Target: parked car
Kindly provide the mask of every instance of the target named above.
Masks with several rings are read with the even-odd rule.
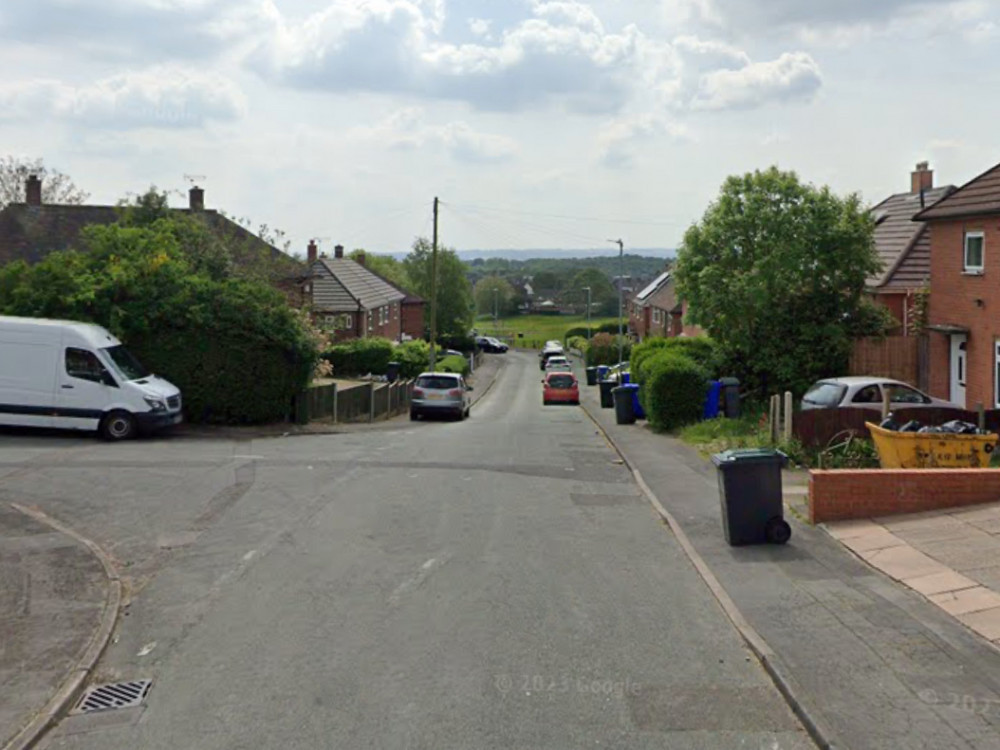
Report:
[[[443,349],[438,352],[438,359],[451,356],[459,356],[466,360],[467,355],[460,351],[452,349]]]
[[[910,385],[897,380],[868,376],[851,376],[819,380],[811,386],[801,401],[802,410],[843,407],[880,409],[883,403],[883,393],[888,391],[890,398],[890,404],[896,407],[915,408],[927,407],[961,409],[959,405],[927,395]]]
[[[510,347],[497,339],[492,337],[481,336],[476,338],[476,345],[483,351],[489,353],[506,353]]]
[[[626,361],[627,362],[621,362],[610,367],[605,379],[614,381],[616,383],[620,383],[622,373],[629,373],[630,363]]]
[[[432,414],[440,414],[449,415],[461,420],[469,416],[471,404],[469,393],[473,390],[460,374],[424,372],[417,377],[412,392],[410,410],[410,420],[416,420],[421,416]]]
[[[113,335],[98,325],[77,322],[15,317],[0,317],[0,424],[80,430],[96,430],[106,440],[122,440],[182,422],[181,391],[170,382],[147,371]]]
[[[563,403],[580,404],[578,380],[571,372],[551,372],[542,380],[543,386],[543,405],[548,405],[554,403]]]
[[[548,359],[555,356],[560,356],[565,357],[565,352],[561,346],[551,347],[547,346],[540,354],[540,369],[544,371],[545,370]]]
[[[544,370],[548,372],[571,372],[572,368],[571,364],[565,356],[557,355],[548,358],[545,363]]]

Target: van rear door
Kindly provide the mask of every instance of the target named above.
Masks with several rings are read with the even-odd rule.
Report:
[[[64,429],[96,430],[105,411],[113,399],[113,394],[118,388],[117,383],[95,354],[87,349],[66,345],[63,350],[57,378],[57,412],[52,426]]]
[[[54,386],[59,348],[51,343],[32,341],[30,336],[18,332],[6,331],[0,334],[0,424],[19,426],[52,427],[52,414],[56,405]]]

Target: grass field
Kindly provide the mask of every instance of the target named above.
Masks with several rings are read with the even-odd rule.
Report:
[[[513,341],[513,345],[529,348],[540,348],[546,340],[553,339],[564,340],[566,331],[575,327],[586,327],[587,323],[586,316],[560,315],[517,315],[499,319],[496,328],[491,316],[480,316],[475,323],[476,328],[480,335],[486,335]],[[599,325],[608,323],[617,324],[617,317],[591,317],[591,327],[596,330]],[[627,327],[628,320],[622,322]]]

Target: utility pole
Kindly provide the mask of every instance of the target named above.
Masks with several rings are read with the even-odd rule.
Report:
[[[607,241],[619,245],[619,275],[618,292],[619,302],[618,306],[619,310],[618,339],[618,362],[622,362],[623,352],[623,340],[624,336],[623,327],[623,301],[624,279],[623,242],[621,239]]]
[[[495,286],[493,290],[494,302],[494,333],[497,334],[498,324],[498,288]]]
[[[437,324],[437,267],[439,199],[435,197],[433,203],[433,233],[432,256],[431,285],[431,308],[430,331],[430,372],[436,371],[436,346]]]
[[[584,288],[587,294],[587,340],[589,345],[591,337],[591,287],[589,286]]]

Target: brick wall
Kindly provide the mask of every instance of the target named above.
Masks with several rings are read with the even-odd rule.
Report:
[[[401,332],[408,335],[414,339],[420,339],[424,338],[425,327],[424,324],[424,302],[418,302],[416,303],[403,303],[401,313]]]
[[[955,325],[968,327],[966,405],[971,408],[981,401],[989,409],[995,405],[994,389],[995,371],[994,343],[1000,336],[1000,216],[984,217],[931,222],[930,227],[931,249],[931,287],[929,320],[932,325]],[[949,337],[939,333],[932,333],[930,387],[932,395],[946,399],[950,397],[950,354]],[[982,231],[984,235],[984,271],[982,275],[963,274],[964,252],[964,236],[966,231]]]
[[[892,470],[872,469],[868,470],[810,470],[809,499],[810,520],[814,523],[839,520],[862,519],[1000,501],[1000,469],[954,469]]]

